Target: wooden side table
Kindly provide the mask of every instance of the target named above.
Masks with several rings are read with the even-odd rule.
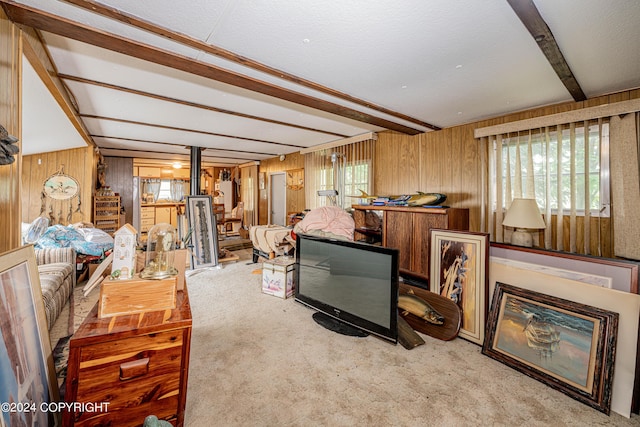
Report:
[[[187,288],[177,293],[176,309],[115,316],[99,320],[97,304],[71,339],[65,397],[65,402],[72,404],[71,409],[63,413],[63,426],[140,426],[149,414],[170,422],[175,426],[183,426],[187,386],[192,320]]]

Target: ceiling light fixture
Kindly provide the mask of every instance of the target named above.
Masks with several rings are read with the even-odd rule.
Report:
[[[172,163],[172,167],[175,169],[179,169],[182,168],[182,163],[177,161]]]

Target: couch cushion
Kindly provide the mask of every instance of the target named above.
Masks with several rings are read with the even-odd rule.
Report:
[[[39,275],[48,274],[58,275],[64,278],[72,273],[74,269],[72,264],[67,263],[63,262],[53,263],[41,265],[38,266]]]
[[[48,329],[50,329],[62,310],[69,298],[73,285],[74,269],[72,264],[64,263],[52,263],[38,266],[40,282],[46,317],[47,317]]]

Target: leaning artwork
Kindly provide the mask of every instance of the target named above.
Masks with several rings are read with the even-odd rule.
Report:
[[[495,290],[487,336],[483,348],[484,353],[580,401],[608,414],[610,410],[611,390],[619,314],[557,298],[497,282]]]
[[[488,233],[430,229],[430,291],[438,294],[453,301],[461,309],[462,321],[459,336],[479,345],[483,344],[487,306],[487,270],[489,243]]]

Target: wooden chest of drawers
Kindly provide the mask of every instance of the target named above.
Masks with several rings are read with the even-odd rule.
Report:
[[[155,207],[141,207],[141,232],[145,233],[149,231],[151,227],[155,224]]]
[[[178,292],[176,308],[172,310],[158,311],[99,319],[96,306],[71,339],[65,397],[67,403],[75,402],[77,410],[63,413],[63,425],[68,426],[141,426],[146,416],[153,415],[170,422],[175,426],[183,426],[185,408],[192,320],[188,297],[186,289]],[[91,411],[94,406],[97,410]]]

